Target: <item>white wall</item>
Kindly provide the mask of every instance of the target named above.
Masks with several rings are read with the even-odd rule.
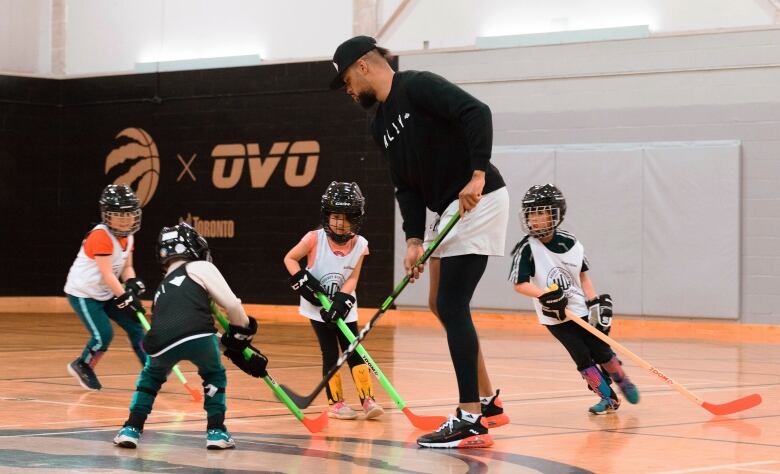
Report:
[[[494,116],[494,146],[511,146],[706,140],[740,140],[742,145],[741,192],[741,268],[725,268],[721,270],[733,275],[733,285],[740,285],[741,321],[757,323],[778,323],[780,314],[780,97],[780,28],[763,31],[713,34],[471,52],[434,53],[401,56],[401,68],[432,70],[454,81],[491,106]],[[690,285],[703,285],[707,282],[691,281]]]
[[[0,71],[7,71],[28,74],[46,74],[50,72],[51,40],[51,0],[0,0]]]
[[[270,61],[331,57],[336,46],[352,34],[353,0],[132,0],[59,0],[67,6],[65,33],[65,75],[107,74],[132,70],[136,62],[257,54]],[[649,24],[652,34],[705,29],[769,25],[775,22],[777,11],[770,0],[507,0],[411,0],[380,42],[396,51],[420,50],[426,40],[431,48],[454,47],[473,47],[477,36],[506,35],[599,28],[643,24]],[[51,0],[0,0],[0,71],[46,75],[51,72]],[[400,0],[376,0],[378,21],[381,25],[404,3]]]
[[[412,0],[402,21],[382,38],[382,42],[391,49],[402,51],[422,49],[423,41],[429,41],[430,48],[444,48],[473,46],[477,36],[497,36],[642,25],[649,25],[651,33],[661,33],[774,24],[776,11],[767,0],[544,0]]]
[[[120,0],[68,0],[68,23],[67,74],[80,74],[132,70],[135,62],[146,62],[258,54],[265,60],[273,60],[330,56],[337,45],[352,34],[352,0],[302,0],[287,2],[271,0],[222,0],[218,1],[166,0],[135,0],[131,2]]]

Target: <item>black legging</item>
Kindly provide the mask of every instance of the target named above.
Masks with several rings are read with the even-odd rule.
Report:
[[[479,402],[477,358],[478,360],[479,343],[477,333],[472,320],[470,310],[470,301],[487,265],[488,256],[468,254],[441,258],[440,263],[439,285],[436,304],[439,317],[446,331],[449,349],[458,382],[460,403],[474,403]]]
[[[577,365],[577,370],[582,371],[593,365],[606,363],[612,358],[614,354],[609,346],[600,339],[596,337],[572,321],[567,321],[560,324],[546,326],[553,336],[561,342]]]
[[[311,325],[315,332],[319,343],[322,355],[322,374],[325,375],[328,371],[337,361],[340,355],[339,346],[342,352],[349,347],[349,342],[335,324],[328,324],[310,319]],[[347,361],[350,368],[365,363],[357,352],[353,352]],[[358,332],[357,322],[345,323],[352,333],[356,335]],[[329,385],[326,385],[326,392],[329,399],[333,400]]]

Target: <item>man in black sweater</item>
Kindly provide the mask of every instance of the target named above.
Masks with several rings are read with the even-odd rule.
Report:
[[[429,305],[444,326],[459,388],[460,403],[455,415],[437,431],[418,438],[418,444],[427,447],[487,447],[494,444],[485,426],[501,426],[509,421],[492,389],[484,364],[469,307],[473,293],[485,270],[489,255],[503,255],[508,216],[509,200],[502,176],[490,162],[492,143],[492,117],[489,107],[446,79],[432,73],[415,71],[394,72],[387,60],[389,53],[368,36],[357,36],[340,44],[332,59],[337,73],[331,84],[332,89],[342,88],[361,106],[369,108],[379,101],[371,132],[387,159],[402,216],[408,246],[403,265],[415,280],[424,269],[414,264],[424,252],[424,241],[432,241],[450,218],[458,211],[462,217],[433,254],[431,260]],[[426,207],[439,216],[426,231]]]

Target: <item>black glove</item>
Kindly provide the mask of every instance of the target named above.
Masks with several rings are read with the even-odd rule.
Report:
[[[538,299],[541,304],[543,314],[548,317],[556,318],[562,321],[566,319],[565,309],[568,303],[568,300],[560,286],[553,291],[550,291],[538,297]]]
[[[138,278],[134,277],[125,281],[125,289],[132,291],[136,296],[140,296],[144,294],[146,290],[146,287],[143,281]]]
[[[333,322],[337,319],[345,319],[354,306],[356,301],[355,297],[349,294],[337,291],[333,297],[330,310],[326,311],[323,307],[320,311],[320,314],[324,322],[328,323]]]
[[[256,348],[250,345],[246,346],[254,352],[249,360],[244,358],[242,351],[237,351],[229,348],[225,349],[224,354],[227,357],[240,369],[251,376],[256,378],[268,376],[266,369],[269,360]]]
[[[320,302],[314,294],[318,292],[324,294],[328,294],[320,284],[319,280],[306,270],[302,269],[294,275],[289,278],[289,282],[292,289],[305,299],[317,307],[321,306]]]
[[[589,319],[589,323],[593,326],[598,329],[606,335],[609,335],[611,328],[613,310],[611,296],[608,294],[601,294],[595,298],[585,301],[590,312]]]
[[[145,315],[145,310],[141,301],[131,290],[127,290],[120,296],[116,297],[112,300],[114,307],[125,313],[132,313],[132,319],[137,322],[138,319],[135,313],[140,312]]]
[[[236,351],[240,353],[243,349],[249,346],[254,336],[257,332],[258,326],[256,320],[252,317],[248,315],[249,324],[246,328],[230,324],[228,330],[222,335],[221,342],[227,348]]]

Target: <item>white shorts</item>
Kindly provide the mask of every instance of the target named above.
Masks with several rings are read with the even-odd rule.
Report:
[[[483,195],[476,208],[462,216],[445,237],[431,256],[437,258],[471,254],[503,256],[505,252],[505,243],[509,212],[509,196],[506,186],[484,195]],[[442,215],[438,216],[431,225],[426,228],[424,243],[426,249],[438,235],[439,229],[443,228],[453,215],[457,214],[459,207],[459,201],[455,200],[447,207]]]

